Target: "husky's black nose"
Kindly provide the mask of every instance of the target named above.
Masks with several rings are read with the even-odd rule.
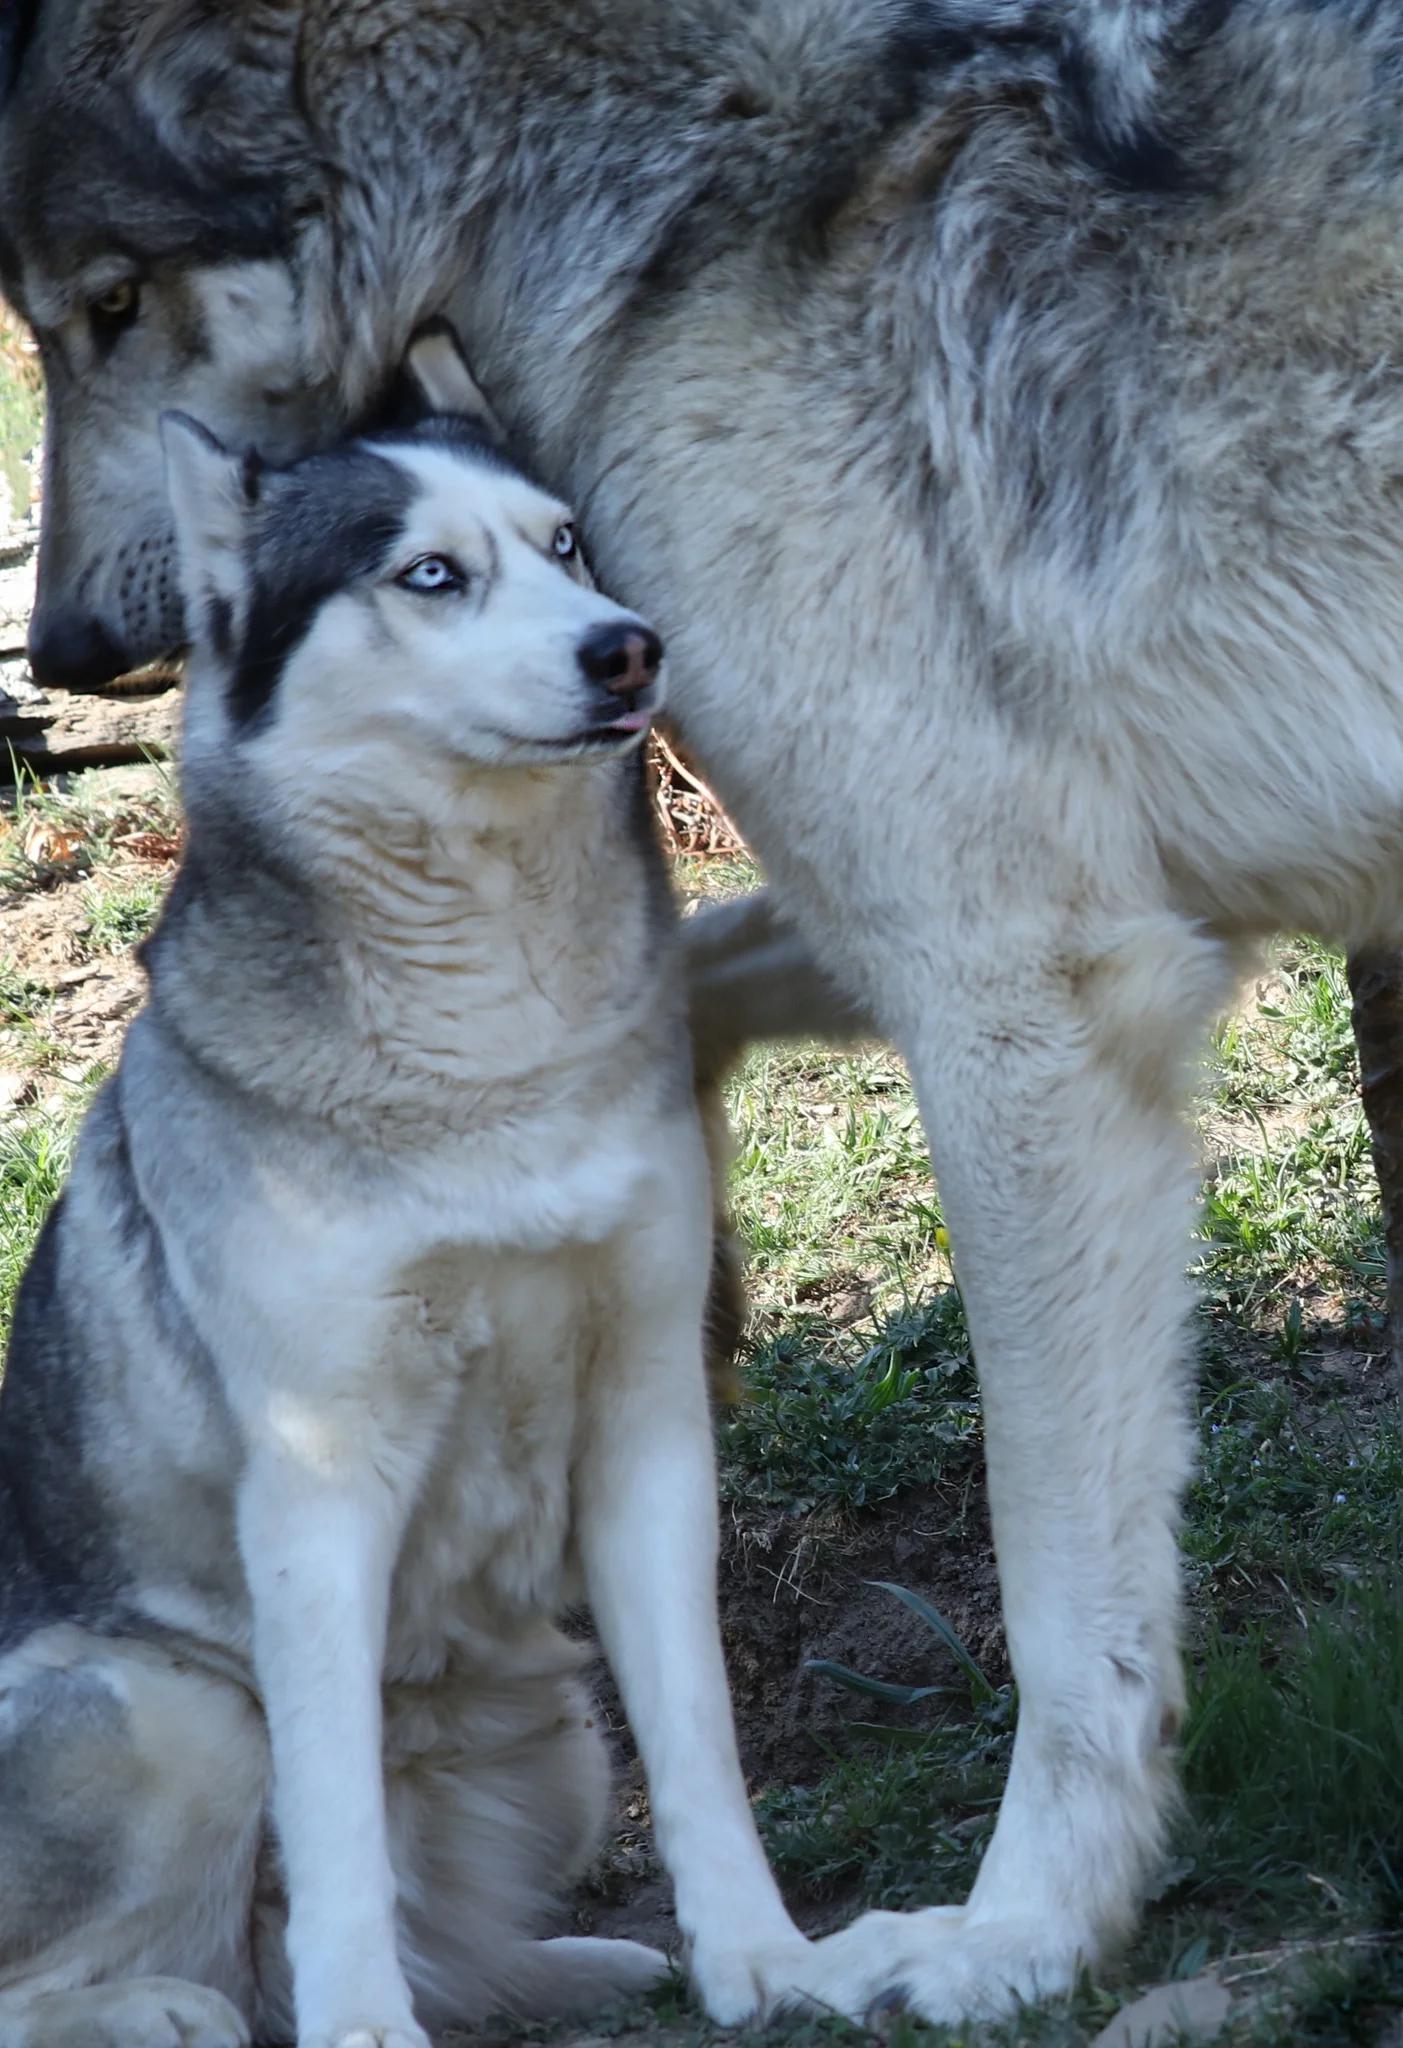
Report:
[[[42,685],[75,690],[93,689],[114,679],[132,665],[120,646],[97,620],[72,609],[50,613],[39,610],[31,618],[28,639],[28,655],[34,678]]]
[[[640,622],[621,621],[596,628],[579,644],[578,657],[581,668],[587,679],[614,695],[626,697],[638,694],[656,679],[663,653],[662,643],[656,634]]]

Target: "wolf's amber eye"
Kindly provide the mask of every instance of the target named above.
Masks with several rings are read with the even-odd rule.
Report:
[[[575,526],[570,522],[564,522],[556,529],[552,542],[552,550],[555,556],[563,561],[571,559],[577,553],[577,542]]]
[[[95,324],[110,330],[128,325],[137,317],[140,301],[140,289],[136,281],[128,279],[115,284],[100,296],[89,303],[89,313]]]
[[[394,580],[399,586],[418,593],[434,595],[462,590],[467,578],[459,564],[451,557],[439,554],[425,554],[407,566]]]

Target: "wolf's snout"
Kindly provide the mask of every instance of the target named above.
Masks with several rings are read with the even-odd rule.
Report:
[[[28,655],[34,678],[42,685],[76,690],[93,689],[117,677],[132,665],[115,639],[97,619],[72,609],[49,612],[40,607],[31,619],[28,637]]]
[[[662,642],[652,630],[638,622],[619,622],[596,628],[579,644],[578,657],[582,671],[588,680],[612,694],[624,698],[637,695],[656,680],[663,653]]]

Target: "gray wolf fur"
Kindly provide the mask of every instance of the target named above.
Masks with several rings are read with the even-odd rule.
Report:
[[[411,369],[432,415],[282,470],[243,463],[178,415],[166,427],[184,603],[196,638],[185,718],[189,846],[146,958],[151,995],[85,1125],[74,1170],[22,1286],[0,1407],[0,2033],[2,2048],[221,2048],[296,2035],[303,2048],[428,2048],[425,2029],[503,2008],[534,2017],[590,2006],[655,1982],[666,1959],[629,1941],[538,1938],[554,1897],[597,1846],[607,1797],[604,1743],[577,1676],[585,1653],[554,1625],[565,1602],[587,1596],[636,1729],[699,1995],[721,2020],[751,2009],[765,1971],[801,1975],[806,1955],[761,1853],[736,1755],[715,1611],[716,1493],[700,1334],[710,1255],[710,1172],[692,1094],[676,937],[637,748],[659,698],[656,638],[584,575],[566,509],[502,456],[447,336],[417,343]]]
[[[530,458],[583,508],[608,587],[646,606],[669,640],[675,719],[767,866],[775,891],[697,935],[701,1008],[719,1061],[753,1018],[779,1029],[830,981],[910,1062],[938,1169],[985,1389],[989,1485],[1021,1724],[998,1827],[967,1903],[862,1921],[822,1945],[827,2003],[847,2012],[890,1985],[931,2018],[955,2020],[1055,1988],[1127,1931],[1161,1849],[1182,1702],[1175,1527],[1188,1464],[1184,1263],[1193,1179],[1181,1117],[1186,1060],[1261,934],[1304,927],[1361,948],[1403,941],[1403,163],[1398,144],[1403,25],[1370,0],[486,0],[351,5],[37,0],[16,29],[3,151],[4,277],[39,332],[54,411],[35,659],[78,681],[181,634],[152,563],[169,552],[152,421],[158,403],[187,403],[222,429],[300,446],[370,401],[416,320],[446,309]]]

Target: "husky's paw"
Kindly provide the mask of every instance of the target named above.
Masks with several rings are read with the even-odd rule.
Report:
[[[154,1977],[41,1994],[11,2021],[0,2014],[0,2048],[248,2048],[249,2031],[237,2009],[217,1991],[184,1980]]]
[[[816,1952],[815,1945],[796,1935],[753,1947],[694,1946],[689,1961],[689,1975],[693,1990],[712,2022],[733,2027],[791,2006],[811,2003],[806,1990]]]
[[[813,1960],[799,1999],[857,2020],[879,2010],[901,2009],[929,2022],[948,2023],[1004,2017],[1022,2005],[1054,1996],[1072,1987],[1087,1945],[1033,1921],[971,1919],[965,1908],[932,1908],[905,1914],[872,1911],[845,1929],[813,1944]]]
[[[346,2024],[299,2035],[297,2048],[431,2048],[429,2037],[412,2022],[380,2023],[371,2021]]]

